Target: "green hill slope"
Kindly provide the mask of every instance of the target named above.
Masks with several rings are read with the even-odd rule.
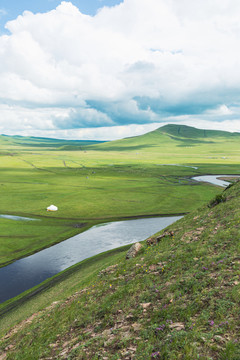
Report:
[[[168,124],[156,130],[157,131],[163,133],[180,137],[190,138],[194,139],[195,138],[212,138],[217,137],[228,138],[232,138],[236,137],[240,138],[240,134],[238,133],[232,133],[224,131],[212,130],[206,130],[198,129],[193,127],[182,125]]]
[[[150,247],[145,241],[139,254],[133,259],[125,260],[126,248],[114,253],[87,260],[80,269],[56,286],[37,297],[2,319],[1,326],[3,337],[0,344],[0,359],[115,359],[204,360],[240,360],[239,332],[240,328],[239,306],[240,292],[240,262],[239,253],[240,223],[240,182],[230,187],[209,203],[169,227],[174,236],[168,234],[157,241],[158,234],[152,237]],[[28,318],[7,333],[7,326],[20,320],[23,315]]]
[[[153,131],[142,135],[109,142],[97,145],[92,145],[88,148],[103,151],[123,151],[148,149],[153,150],[153,146],[155,148],[169,147],[172,148],[176,146],[195,146],[201,144],[205,145],[231,142],[239,142],[240,138],[240,133],[232,133],[224,131],[210,130],[203,130],[188,126],[182,125],[169,124]]]

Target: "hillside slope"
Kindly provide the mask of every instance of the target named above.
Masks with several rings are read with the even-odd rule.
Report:
[[[184,125],[169,124],[143,135],[117,140],[95,145],[94,144],[89,146],[89,150],[92,149],[104,151],[117,151],[140,150],[155,147],[170,146],[168,147],[177,146],[191,146],[222,143],[224,145],[229,142],[240,142],[240,133],[232,133],[224,131],[210,130],[203,130]]]
[[[167,134],[182,137],[195,139],[193,138],[215,138],[219,137],[226,138],[233,138],[238,137],[239,140],[240,138],[240,133],[232,133],[225,131],[213,130],[209,130],[199,129],[192,127],[184,125],[168,124],[156,130],[157,131]]]
[[[117,260],[112,257],[112,266],[106,268],[107,261],[99,264],[90,280],[81,283],[81,271],[75,275],[75,281],[79,284],[77,290],[67,297],[59,299],[59,292],[51,292],[52,306],[32,314],[29,311],[29,318],[13,329],[2,338],[0,345],[0,359],[123,359],[196,360],[240,360],[239,334],[240,330],[239,304],[240,294],[240,258],[239,254],[240,222],[239,202],[240,198],[240,181],[224,191],[208,204],[172,225],[166,230],[174,232],[173,237],[167,233],[159,242],[155,241],[159,234],[152,237],[150,246],[144,241],[142,249],[135,259],[125,260],[126,253],[121,253]],[[74,288],[71,276],[63,284],[63,288]],[[45,298],[50,296],[46,291]]]

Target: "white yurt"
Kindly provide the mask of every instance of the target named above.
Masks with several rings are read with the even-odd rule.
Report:
[[[47,207],[47,211],[57,211],[58,209],[58,207],[54,205],[49,205],[51,206]]]

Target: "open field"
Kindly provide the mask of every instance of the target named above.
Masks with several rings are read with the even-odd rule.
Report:
[[[187,127],[173,127],[169,126],[142,136],[105,143],[88,145],[83,144],[79,150],[79,144],[69,142],[28,138],[8,137],[0,136],[0,214],[11,214],[36,218],[42,220],[34,222],[18,222],[0,219],[1,226],[0,247],[0,266],[8,262],[67,238],[98,222],[109,221],[125,217],[186,213],[197,208],[220,191],[217,187],[207,184],[196,183],[190,180],[191,176],[203,174],[240,174],[240,135],[234,134],[199,130]],[[58,206],[60,211],[53,213],[46,213],[46,207],[52,204]],[[81,224],[85,224],[85,228],[80,228]]]
[[[240,212],[239,207],[240,181],[214,199],[172,225],[166,230],[173,231],[173,236],[167,235],[150,247],[145,241],[141,250],[137,257],[129,260],[125,258],[127,247],[114,250],[87,260],[75,266],[75,272],[64,278],[54,286],[33,298],[2,318],[1,327],[0,356],[7,359],[90,359],[95,360],[104,358],[111,360],[131,358],[141,360],[151,359],[166,360],[238,360],[240,355],[239,330],[240,326],[239,309],[240,286],[239,279],[239,260]],[[152,238],[153,244],[159,234],[155,234]],[[8,328],[18,323],[8,334]]]

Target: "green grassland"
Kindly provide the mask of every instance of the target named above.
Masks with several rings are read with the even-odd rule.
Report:
[[[164,231],[173,231],[173,237],[168,234],[154,245],[154,241],[163,231],[151,237],[153,245],[149,245],[146,241],[142,242],[142,248],[136,258],[126,260],[127,247],[116,249],[86,260],[74,267],[75,271],[63,278],[54,286],[39,294],[6,315],[1,320],[0,358],[5,359],[83,359],[90,360],[104,359],[113,360],[121,359],[154,360],[240,360],[240,344],[239,340],[240,318],[239,314],[240,282],[239,260],[240,214],[239,204],[240,194],[240,181],[219,194],[215,199],[202,206],[170,226]]]
[[[116,141],[101,143],[83,143],[76,141],[65,141],[50,139],[0,136],[0,214],[10,214],[37,218],[42,221],[23,223],[0,219],[1,228],[0,243],[0,266],[71,236],[98,222],[109,221],[117,219],[146,216],[185,213],[195,209],[218,193],[219,189],[212,185],[193,182],[191,176],[202,174],[239,174],[240,146],[240,135],[224,132],[201,130],[183,126],[168,125],[145,135]],[[46,212],[46,207],[52,204],[57,205],[60,211],[53,213]],[[80,228],[75,224],[85,224]]]

